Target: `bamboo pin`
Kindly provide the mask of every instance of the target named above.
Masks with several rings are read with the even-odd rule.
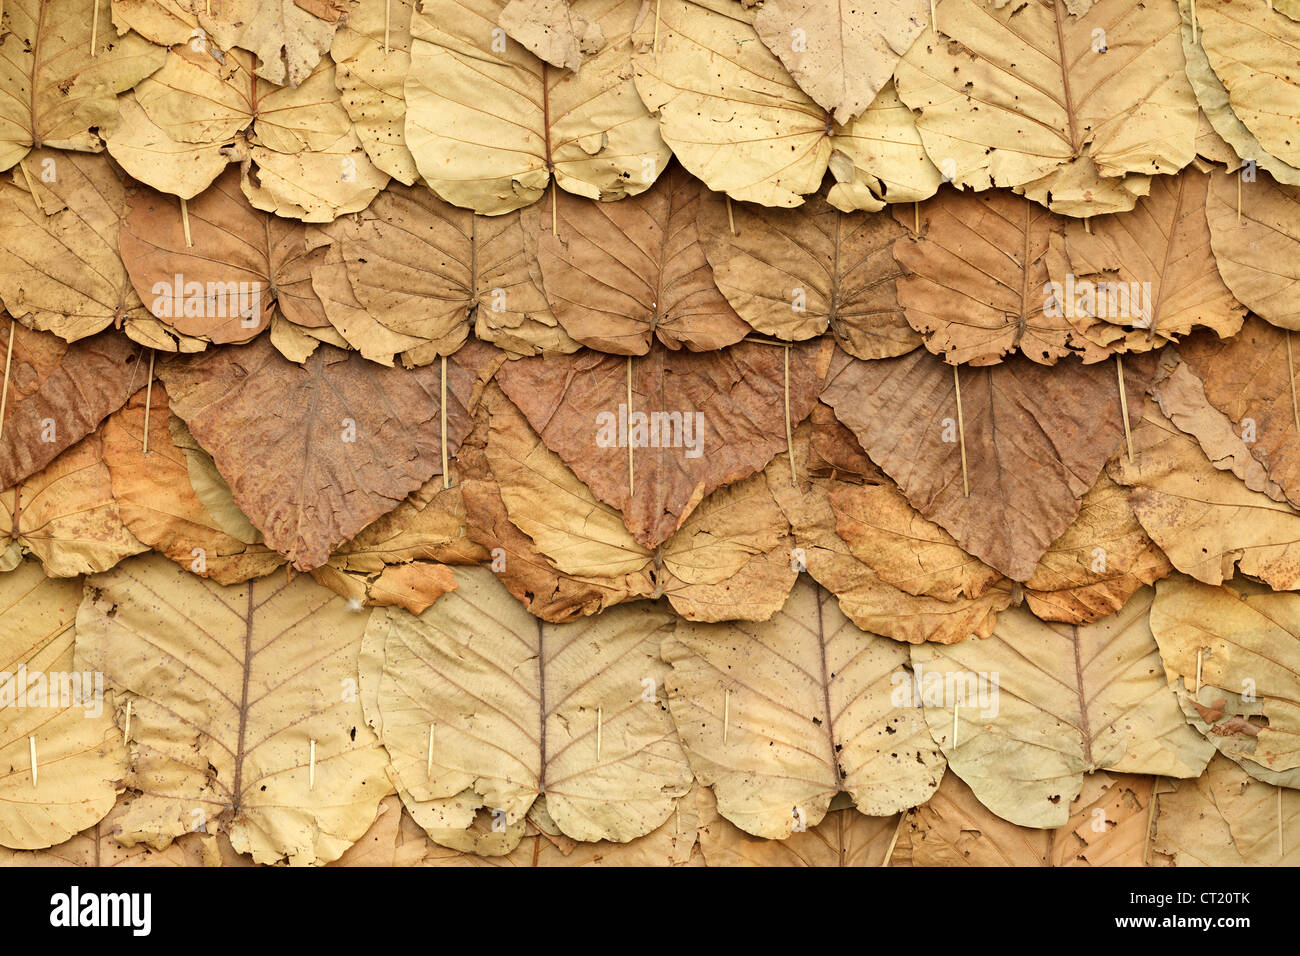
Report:
[[[652,53],[657,54],[657,49],[659,33],[661,0],[656,0],[655,15],[655,22],[653,39],[652,44]]]
[[[147,384],[142,446],[142,453],[145,457],[149,457],[149,432],[152,386],[154,375],[155,350],[150,348],[150,363]]]
[[[97,55],[97,39],[98,17],[100,4],[99,0],[94,0],[92,18],[91,55],[94,59]]]
[[[1201,687],[1202,675],[1203,648],[1198,648],[1195,684],[1194,698],[1199,699],[1199,691]]]
[[[7,391],[12,359],[14,342],[16,330],[16,320],[11,318],[3,382],[0,386],[0,435],[2,435],[7,401]]]
[[[785,424],[787,443],[787,450],[790,466],[792,487],[797,485],[797,476],[794,456],[790,407],[789,370],[789,356],[790,350],[787,346],[784,350],[784,402]]]
[[[725,196],[729,227],[733,236],[738,235],[734,221],[731,199],[729,195]]]
[[[444,489],[450,488],[451,483],[449,472],[447,437],[447,359],[444,354],[441,358],[441,406],[440,411],[441,433],[441,463]]]
[[[1119,394],[1126,442],[1128,460],[1132,462],[1134,458],[1131,430],[1128,409],[1124,376],[1121,355],[1117,353],[1116,358]]]
[[[391,12],[391,0],[385,0],[385,14],[384,37],[383,50],[386,56],[390,50],[390,34]]]
[[[1198,43],[1198,30],[1196,10],[1196,0],[1190,0],[1190,13],[1193,43]]]
[[[1300,432],[1300,406],[1297,402],[1297,394],[1292,347],[1290,329],[1285,332],[1288,361],[1288,368],[1294,421],[1296,429]]]
[[[908,812],[904,811],[900,815],[899,821],[880,867],[888,867],[902,830],[907,818]]]
[[[184,237],[187,247],[193,247],[188,210],[187,199],[181,198],[180,200],[183,230]]]
[[[129,740],[130,734],[130,729],[132,713],[132,701],[128,698],[126,706],[124,734],[124,739]]]

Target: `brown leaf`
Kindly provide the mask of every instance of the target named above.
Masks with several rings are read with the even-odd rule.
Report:
[[[833,361],[822,397],[922,515],[946,529],[964,549],[1014,580],[1026,581],[1045,552],[1075,518],[1082,498],[1124,436],[1117,377],[1112,366],[1085,366],[1072,361],[1050,369],[1021,357],[1012,357],[996,367],[960,370],[963,429],[958,429],[953,368],[924,351],[900,358],[867,362],[840,355]],[[1124,367],[1130,418],[1136,421],[1146,384],[1154,372],[1154,358],[1137,355]],[[962,439],[963,434],[970,495],[963,495]]]
[[[328,324],[322,305],[310,285],[311,260],[305,242],[306,226],[253,208],[240,190],[238,167],[232,167],[187,205],[192,246],[186,243],[179,203],[171,196],[142,187],[128,197],[128,212],[119,237],[122,256],[137,293],[154,316],[180,333],[218,343],[246,342],[268,326],[276,310],[295,325],[314,327]]]
[[[1189,168],[1176,176],[1154,176],[1150,194],[1140,199],[1131,212],[1095,217],[1086,224],[1074,219],[1064,223],[1063,256],[1049,256],[1053,282],[1060,284],[1060,303],[1065,315],[1076,328],[1099,346],[1120,344],[1129,351],[1144,351],[1188,334],[1195,327],[1209,327],[1225,338],[1240,330],[1246,308],[1237,302],[1219,275],[1205,213],[1210,176]]]
[[[924,336],[926,348],[953,364],[990,365],[1017,351],[1035,362],[1050,365],[1067,356],[1078,353],[1086,363],[1102,360],[1108,352],[1088,341],[1067,321],[1049,286],[1047,255],[1053,235],[1059,234],[1066,221],[1036,203],[1003,190],[980,193],[945,190],[922,206],[922,235],[902,234],[894,244],[894,256],[909,275],[898,282],[898,298],[912,327]],[[913,211],[898,207],[893,214],[902,222],[910,224]]]
[[[1206,206],[1206,214],[1219,271],[1224,281],[1238,299],[1254,313],[1281,328],[1299,327],[1300,294],[1297,290],[1297,281],[1300,277],[1300,187],[1281,184],[1266,172],[1258,171],[1256,182],[1242,183],[1239,174],[1220,170],[1212,175]],[[1294,112],[1294,106],[1287,106],[1285,112]]]
[[[1225,341],[1199,335],[1181,345],[1178,353],[1203,382],[1207,400],[1236,426],[1235,432],[1242,436],[1249,453],[1266,469],[1269,479],[1278,485],[1292,504],[1300,507],[1300,433],[1295,425],[1297,412],[1292,397],[1293,368],[1288,368],[1292,360],[1291,333],[1258,319],[1250,319],[1239,334]]]
[[[185,451],[174,443],[167,423],[170,416],[168,394],[159,382],[148,396],[143,388],[104,422],[101,434],[114,497],[124,523],[138,539],[194,573],[228,586],[266,575],[285,562],[282,556],[261,544],[241,540],[224,531],[191,487]],[[145,407],[149,398],[149,455],[144,455]]]
[[[6,349],[12,343],[12,358],[7,384],[6,408],[0,440],[0,487],[9,487],[49,464],[55,457],[94,430],[107,415],[119,408],[144,381],[145,373],[138,368],[139,352],[121,334],[107,332],[69,344],[52,334],[32,331],[11,320],[9,333],[4,336]]]
[[[519,360],[502,368],[497,378],[503,390],[528,418],[532,426],[599,499],[620,510],[633,537],[645,547],[655,548],[679,528],[706,493],[760,471],[785,446],[786,420],[782,399],[786,385],[783,349],[761,344],[745,343],[711,353],[672,352],[658,345],[642,359],[626,359],[586,352],[560,358]],[[789,355],[789,420],[792,428],[810,413],[825,372],[830,342],[793,347]],[[633,464],[629,489],[629,455]],[[632,404],[628,409],[629,377]]]
[[[301,571],[323,565],[332,550],[397,505],[432,475],[441,474],[440,405],[440,369],[409,370],[379,367],[356,355],[322,345],[305,367],[289,363],[264,338],[240,349],[231,348],[165,361],[159,371],[171,397],[172,410],[183,419],[230,484],[235,501],[265,536],[268,546],[285,555]],[[479,368],[490,361],[494,350],[477,344],[461,351],[447,366],[446,444],[450,455],[468,432]]]
[[[594,349],[617,354],[645,355],[656,337],[667,348],[710,351],[736,343],[749,331],[714,283],[713,272],[705,258],[696,221],[704,187],[675,163],[649,190],[619,202],[601,202],[566,193],[556,195],[557,229],[553,229],[550,211],[541,203],[524,214],[524,225],[535,242],[543,287],[557,319],[572,338]]]
[[[862,359],[898,356],[914,349],[920,340],[908,325],[897,298],[896,283],[906,272],[895,262],[891,246],[908,231],[888,213],[843,213],[817,195],[792,209],[772,208],[746,203],[730,203],[723,195],[705,192],[700,207],[701,238],[719,288],[744,320],[760,333],[791,341],[819,336],[829,327],[843,348]]]

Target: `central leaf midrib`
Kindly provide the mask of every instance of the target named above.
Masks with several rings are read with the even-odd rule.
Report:
[[[235,752],[235,764],[232,788],[232,817],[237,818],[242,808],[242,781],[248,710],[248,697],[251,671],[254,606],[253,596],[254,586],[251,581],[247,586],[247,607],[244,620],[245,627],[239,724]]]
[[[822,670],[823,703],[826,722],[825,724],[832,768],[834,773],[837,793],[843,789],[844,779],[839,763],[830,690],[831,675],[829,670],[827,642],[823,611],[823,595],[819,592],[816,599],[817,609],[817,630]]]
[[[538,683],[539,691],[539,751],[540,757],[537,790],[539,795],[545,795],[547,766],[547,734],[548,714],[546,700],[546,679],[544,633],[543,623],[539,618],[536,622],[537,634]]]
[[[1061,0],[1054,0],[1054,11],[1055,15],[1059,62],[1063,86],[1063,94],[1068,126],[1069,145],[1074,158],[1079,155],[1081,145],[1078,140],[1077,125],[1066,53],[1064,30],[1064,17],[1068,15]]]

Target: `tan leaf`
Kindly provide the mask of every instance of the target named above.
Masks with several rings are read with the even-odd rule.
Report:
[[[1300,514],[1284,503],[1273,501],[1263,493],[1252,491],[1233,475],[1216,469],[1205,457],[1195,439],[1177,428],[1159,410],[1154,402],[1148,402],[1142,418],[1133,428],[1134,461],[1121,454],[1110,464],[1109,473],[1116,482],[1132,488],[1130,504],[1143,528],[1178,570],[1210,585],[1218,585],[1238,572],[1259,578],[1278,590],[1300,589]]]
[[[938,641],[961,641],[972,635],[985,637],[992,633],[997,612],[1011,604],[1010,591],[1001,585],[987,590],[978,600],[959,599],[949,602],[930,597],[916,597],[883,581],[868,565],[854,557],[847,543],[836,532],[836,517],[829,494],[844,483],[825,478],[802,479],[792,484],[788,459],[783,455],[774,459],[765,472],[769,487],[790,522],[797,547],[791,555],[800,559],[813,578],[838,597],[841,611],[860,628],[905,642]],[[795,465],[800,476],[808,476],[808,432],[795,431]]]
[[[47,576],[66,577],[107,570],[126,557],[149,549],[126,529],[115,501],[100,437],[94,433],[66,451],[40,471],[0,494],[0,523],[8,527],[9,541],[39,558]]]
[[[1096,772],[1085,776],[1080,796],[1072,803],[1070,820],[1054,834],[1051,844],[1051,866],[1121,866],[1132,867],[1149,865],[1150,855],[1148,832],[1153,787],[1159,780],[1148,776]]]
[[[1091,340],[1106,347],[1119,342],[1128,350],[1143,351],[1183,337],[1197,327],[1208,327],[1224,338],[1239,332],[1245,311],[1220,279],[1205,213],[1210,176],[1190,169],[1175,176],[1154,177],[1151,193],[1130,213],[1098,217],[1086,225],[1071,221],[1064,227],[1063,258],[1048,257],[1052,277],[1065,317]]]
[[[817,196],[790,210],[731,203],[724,197],[709,192],[702,197],[700,212],[701,239],[717,285],[743,319],[758,332],[793,341],[821,335],[829,326],[842,348],[863,359],[897,356],[915,348],[920,339],[907,324],[895,288],[904,271],[893,259],[892,245],[907,230],[887,214],[842,213]]]
[[[321,19],[296,4],[295,0],[225,0],[218,4],[188,0],[200,24],[220,48],[240,47],[257,55],[257,76],[276,84],[295,87],[304,81],[329,49],[338,21]]]
[[[284,563],[284,558],[257,541],[242,540],[226,532],[221,523],[210,513],[192,487],[187,452],[174,443],[169,426],[168,396],[161,384],[156,384],[150,396],[141,390],[105,422],[101,432],[104,460],[110,472],[114,500],[124,523],[138,539],[190,571],[227,586],[266,575]],[[146,458],[143,446],[146,396],[149,400],[149,454]]]
[[[1109,353],[1083,337],[1067,319],[1058,291],[1050,285],[1047,258],[1050,244],[1067,222],[1032,202],[1001,190],[982,194],[946,191],[925,205],[920,236],[900,230],[892,252],[907,276],[897,281],[897,297],[912,328],[924,336],[926,348],[953,364],[990,365],[1017,351],[1037,363],[1053,365],[1062,357],[1077,355],[1085,362],[1097,362]],[[899,209],[894,216],[910,225],[911,213]]]
[[[636,0],[571,0],[570,9],[599,27],[607,42],[577,73],[557,70],[519,45],[505,41],[497,24],[507,0],[476,0],[470,5],[447,0],[426,0],[411,16],[411,66],[403,89],[407,104],[405,136],[421,176],[442,199],[493,216],[537,201],[552,180],[559,188],[594,199],[616,199],[646,190],[666,166],[671,154],[659,136],[658,125],[638,98],[631,75],[631,32],[641,4]]]
[[[925,156],[911,111],[899,105],[892,85],[885,85],[867,110],[843,127],[802,90],[753,29],[755,12],[725,0],[663,0],[642,20],[634,36],[637,51],[633,60],[637,90],[647,107],[659,116],[660,133],[685,168],[711,188],[739,200],[770,206],[797,206],[805,195],[818,191],[829,168],[837,182],[829,199],[838,208],[879,210],[886,201],[914,201],[928,197],[936,189],[941,177]]]
[[[540,59],[553,66],[577,72],[588,57],[599,52],[605,41],[599,20],[590,20],[580,12],[575,11],[567,0],[509,0],[501,11],[497,21],[509,37],[519,42]]]
[[[121,321],[130,313],[143,314],[140,300],[131,286],[118,251],[117,232],[125,210],[125,181],[107,157],[33,149],[26,162],[39,172],[40,193],[27,192],[24,178],[13,173],[13,185],[0,185],[0,230],[8,237],[0,249],[0,297],[6,310],[29,326],[74,342]]]
[[[674,800],[689,788],[690,774],[666,712],[652,691],[664,680],[665,665],[658,661],[659,640],[669,627],[668,617],[646,605],[612,609],[594,619],[569,625],[545,625],[508,600],[490,569],[458,569],[457,588],[418,618],[392,608],[373,612],[366,640],[384,662],[377,676],[363,666],[362,683],[377,680],[377,698],[382,735],[398,786],[420,800],[454,797],[471,787],[480,805],[500,811],[505,825],[521,822],[539,794],[546,794],[546,808],[560,829],[573,839],[625,841],[651,832],[671,816]],[[427,750],[433,733],[432,773]]]
[[[1072,164],[1091,160],[1102,177],[1175,172],[1192,161],[1197,120],[1196,100],[1184,74],[1177,10],[1171,1],[1134,5],[1125,0],[1097,0],[1086,12],[1072,13],[1058,0],[1036,0],[1014,4],[990,0],[941,0],[936,17],[942,36],[927,30],[901,60],[894,76],[903,102],[919,113],[917,124],[927,151],[958,187],[1022,186]]]
[[[929,10],[923,0],[907,0],[865,9],[851,8],[847,11],[838,3],[830,0],[771,0],[760,7],[752,25],[765,45],[780,59],[802,90],[843,124],[866,108],[890,79],[898,61],[929,23]]]
[[[1300,105],[1300,78],[1295,71],[1295,52],[1300,43],[1300,23],[1271,8],[1247,10],[1244,5],[1226,0],[1201,0],[1196,10],[1198,37],[1213,70],[1227,89],[1230,107],[1266,151],[1293,167],[1300,166],[1300,143],[1296,138],[1295,118]]]
[[[1169,561],[1144,532],[1128,502],[1128,493],[1103,472],[1091,490],[1083,497],[1077,518],[1047,551],[1025,585],[1025,598],[1031,611],[1041,619],[1074,624],[1093,622],[1119,611],[1143,585],[1149,585],[1173,572]]]
[[[391,795],[384,798],[379,805],[376,819],[363,837],[329,866],[395,867],[419,865],[433,848],[426,835],[403,810],[399,796]]]
[[[155,554],[134,559],[88,581],[86,598],[78,614],[78,644],[89,666],[102,670],[120,708],[132,700],[133,769],[126,783],[144,791],[121,821],[123,835],[163,843],[194,828],[194,813],[228,833],[235,849],[261,864],[286,859],[294,865],[333,861],[366,832],[390,786],[384,775],[385,755],[364,721],[358,697],[340,691],[354,675],[366,614],[349,612],[344,601],[304,577],[288,583],[277,577],[225,588],[195,576]],[[204,687],[197,696],[186,688]]]
[[[354,129],[374,165],[403,184],[412,186],[418,177],[414,158],[406,147],[404,130],[406,109],[403,88],[410,61],[410,27],[412,0],[346,0],[347,18],[334,35],[330,51],[336,65],[335,82],[341,94],[340,101],[353,123]]]
[[[104,129],[108,153],[132,176],[156,188],[188,200],[203,192],[221,173],[230,161],[230,157],[221,147],[208,143],[190,143],[174,138],[145,112],[132,91],[118,97],[118,114],[106,123]]]
[[[1171,858],[1176,866],[1293,866],[1300,861],[1300,844],[1294,835],[1300,832],[1300,793],[1292,789],[1274,787],[1250,777],[1230,761],[1217,755],[1200,778],[1175,782],[1173,791],[1160,793],[1152,849]]]
[[[943,750],[952,771],[969,784],[981,802],[1000,817],[1021,826],[1058,827],[1069,821],[1071,803],[1080,793],[1084,774],[1097,770],[1193,777],[1203,770],[1213,748],[1186,724],[1175,696],[1161,675],[1160,654],[1146,620],[1155,591],[1143,588],[1119,612],[1096,623],[1074,626],[1041,622],[1024,609],[1000,613],[994,635],[982,641],[948,645],[924,644],[911,646],[915,694],[922,702],[931,733]]]
[[[986,808],[967,784],[954,773],[947,773],[935,794],[924,804],[905,814],[904,824],[910,838],[912,866],[974,866],[981,867],[998,866],[1047,867],[1052,845],[1053,831],[1033,829],[1007,822]]]
[[[614,204],[566,195],[556,197],[557,228],[542,203],[525,214],[524,223],[537,247],[538,264],[546,297],[565,331],[581,344],[607,353],[645,355],[656,337],[667,348],[709,351],[735,344],[750,330],[716,287],[696,223],[704,191],[700,182],[675,165],[649,190]],[[702,225],[707,236],[710,225],[706,219]]]
[[[1151,614],[1151,628],[1157,639],[1170,686],[1189,704],[1219,702],[1217,720],[1214,713],[1193,715],[1187,706],[1189,720],[1222,753],[1251,771],[1256,765],[1277,773],[1300,767],[1300,746],[1296,742],[1300,696],[1300,655],[1295,637],[1300,630],[1300,596],[1274,593],[1252,581],[1217,588],[1179,576],[1160,583]]]
[[[959,430],[953,368],[920,350],[902,358],[866,362],[839,355],[833,362],[822,397],[922,515],[946,529],[961,548],[1014,580],[1026,581],[1047,549],[1070,525],[1105,463],[1122,441],[1123,427],[1116,372],[1108,365],[1084,366],[1071,361],[1050,369],[1016,356],[989,368],[960,370],[963,428]],[[1154,371],[1154,359],[1136,355],[1124,368],[1129,414],[1136,421],[1143,392]],[[963,495],[963,446],[970,496]]]
[[[102,420],[122,405],[144,382],[145,374],[138,366],[140,355],[124,337],[108,331],[69,345],[53,334],[34,332],[11,320],[5,337],[5,349],[12,345],[3,431],[0,440],[0,487],[10,487],[51,463],[58,455],[95,430]]]
[[[81,660],[80,635],[74,635],[74,622],[82,595],[79,582],[47,578],[36,561],[26,561],[0,578],[4,593],[4,611],[0,615],[3,721],[0,725],[0,758],[9,769],[0,788],[0,845],[22,850],[55,846],[101,820],[112,809],[128,766],[122,736],[113,722],[111,697],[105,697],[103,684],[93,681],[94,666]],[[35,780],[31,768],[33,748],[36,758]],[[78,654],[74,660],[74,636],[78,639]]]
[[[1206,395],[1205,385],[1187,362],[1180,362],[1167,376],[1153,384],[1150,394],[1155,398],[1162,412],[1182,431],[1193,436],[1210,462],[1220,470],[1229,471],[1244,482],[1250,490],[1262,492],[1277,502],[1286,500],[1284,490],[1269,477],[1264,467],[1252,454],[1250,448],[1237,432],[1232,419],[1210,403]],[[1238,337],[1257,340],[1264,329],[1252,321]],[[1198,337],[1182,347],[1194,356],[1202,353],[1204,344],[1214,348],[1209,342],[1201,343]]]
[[[1236,183],[1238,174],[1218,172],[1212,175],[1206,209],[1213,247],[1220,273],[1233,294],[1253,312],[1280,328],[1300,328],[1300,293],[1296,292],[1300,271],[1300,187],[1279,184],[1267,174],[1261,174],[1251,183]]]
[[[161,66],[167,51],[130,32],[120,37],[112,27],[109,4],[83,0],[8,0],[0,42],[0,86],[10,92],[0,110],[0,169],[7,169],[22,161],[32,147],[98,152],[103,148],[96,129],[107,126],[116,109],[115,95],[129,89]],[[92,51],[92,33],[97,43]]]
[[[753,624],[679,624],[663,646],[663,657],[673,668],[667,684],[669,706],[697,780],[715,790],[720,813],[745,831],[764,838],[784,839],[796,830],[821,823],[836,792],[848,791],[861,812],[878,816],[896,813],[924,801],[937,787],[945,765],[925,726],[918,704],[900,703],[894,689],[906,678],[907,647],[858,630],[815,583],[804,578],[780,613],[767,622]]]
[[[353,607],[400,607],[414,614],[422,613],[442,595],[455,588],[454,575],[449,567],[431,562],[421,561],[385,566],[376,572],[368,572],[347,570],[332,559],[329,563],[313,569],[310,573],[317,583],[329,588],[347,599]]]
[[[749,342],[711,353],[672,352],[658,345],[643,359],[624,359],[587,352],[550,360],[526,359],[504,365],[497,377],[502,388],[547,443],[600,500],[622,511],[624,523],[643,547],[655,547],[672,535],[706,493],[760,471],[785,445],[786,423],[793,427],[810,413],[825,372],[829,342],[792,347],[788,358],[781,349]],[[788,389],[788,420],[783,398]]]
[[[324,564],[332,550],[397,505],[432,476],[440,473],[443,441],[452,454],[470,428],[469,415],[479,369],[490,361],[493,350],[480,345],[465,349],[447,366],[446,433],[440,432],[440,369],[385,369],[354,355],[322,345],[304,368],[285,361],[264,338],[244,348],[213,351],[163,362],[158,373],[167,387],[173,413],[181,417],[230,483],[236,503],[265,536],[268,546],[284,555],[301,571]],[[286,408],[285,415],[266,415],[267,408]],[[298,475],[297,481],[285,482],[284,475]]]

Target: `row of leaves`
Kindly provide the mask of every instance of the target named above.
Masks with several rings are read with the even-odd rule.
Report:
[[[1010,612],[988,640],[949,645],[906,645],[861,631],[839,612],[832,597],[804,578],[780,614],[762,625],[690,624],[651,604],[626,605],[578,623],[541,625],[508,600],[490,569],[458,569],[456,589],[418,616],[397,608],[360,612],[303,576],[223,587],[149,554],[80,581],[49,578],[27,561],[0,580],[6,598],[0,628],[6,660],[32,674],[101,674],[103,707],[27,693],[4,707],[0,755],[10,768],[0,788],[0,843],[24,851],[74,842],[60,853],[129,860],[197,833],[171,857],[214,862],[225,848],[260,863],[314,864],[337,860],[363,838],[394,791],[412,820],[439,847],[484,856],[553,854],[586,860],[625,853],[637,862],[686,863],[709,832],[730,854],[780,855],[731,829],[765,840],[867,841],[856,851],[887,861],[905,829],[919,862],[956,862],[1023,838],[1012,859],[1052,856],[1056,862],[1186,862],[1285,863],[1296,855],[1297,773],[1269,768],[1295,763],[1294,730],[1286,725],[1300,686],[1295,652],[1300,597],[1212,587],[1179,575],[1141,592],[1117,615],[1079,628],[1043,624],[1024,611]],[[1151,781],[1124,779],[1128,773],[1176,778],[1151,849],[1138,813],[1151,809]],[[417,860],[450,858],[393,818],[387,836]],[[1213,722],[1231,710],[1250,733],[1227,734]],[[1063,846],[1018,828],[1064,829]],[[1231,690],[1245,672],[1258,692],[1246,699]],[[992,824],[979,839],[961,835],[971,819]]]
[[[9,6],[0,58],[7,86],[29,92],[4,106],[0,170],[16,164],[34,146],[110,151],[137,179],[185,199],[197,195],[232,162],[242,167],[242,188],[258,208],[319,222],[362,209],[388,179],[424,184],[448,202],[490,215],[535,203],[552,183],[571,193],[610,201],[645,190],[674,156],[711,189],[768,206],[795,207],[833,176],[830,202],[844,211],[926,199],[945,179],[965,188],[1008,187],[1071,216],[1130,210],[1157,177],[1187,167],[1205,138],[1234,162],[1251,159],[1285,183],[1300,184],[1293,51],[1300,33],[1293,0],[1246,6],[1223,0],[1156,0],[1136,6],[1123,0],[944,0],[933,6],[922,0],[847,10],[828,0],[735,3],[730,0],[424,0],[276,0],[272,1],[114,0],[110,10],[89,0],[18,0]]]
[[[514,360],[480,343],[469,343],[441,368],[389,369],[324,345],[304,367],[287,361],[265,340],[155,362],[159,383],[146,384],[145,355],[111,331],[74,344],[16,325],[0,469],[11,542],[6,563],[35,552],[51,575],[91,574],[149,547],[220,583],[246,582],[286,563],[359,600],[421,609],[451,586],[447,564],[492,563],[515,595],[539,618],[560,622],[630,600],[666,595],[679,613],[696,620],[764,620],[778,609],[803,568],[834,593],[859,627],[902,640],[952,642],[989,634],[999,611],[1023,601],[1042,619],[1082,624],[1115,612],[1139,588],[1176,569],[1214,586],[1242,572],[1278,590],[1296,590],[1297,431],[1287,368],[1288,333],[1252,319],[1235,338],[1193,335],[1173,354],[1137,356],[1123,367],[1125,404],[1114,367],[1067,364],[1051,370],[1021,358],[958,373],[923,350],[889,360],[855,360],[826,338],[787,349],[749,342],[707,354],[657,350],[633,361],[592,352]],[[630,402],[634,414],[678,412],[677,447],[627,447],[615,423]]]
[[[707,352],[756,336],[796,343],[831,331],[842,348],[861,359],[890,358],[923,346],[953,364],[988,365],[1018,354],[1043,364],[1149,351],[1205,327],[1227,338],[1238,331],[1248,309],[1276,326],[1291,328],[1300,312],[1294,263],[1300,260],[1300,188],[1278,183],[1262,170],[1250,183],[1223,168],[1158,177],[1134,210],[1084,223],[1055,215],[1003,189],[978,194],[947,189],[914,209],[842,213],[818,196],[791,210],[730,202],[675,166],[647,191],[615,204],[570,195],[504,216],[486,217],[447,204],[421,187],[389,186],[360,214],[317,228],[259,211],[239,190],[237,172],[227,172],[187,206],[131,182],[109,157],[42,150],[31,159],[49,171],[50,182],[13,172],[0,187],[0,301],[23,324],[75,341],[115,325],[148,347],[177,353],[248,341],[265,332],[286,357],[302,363],[321,343],[354,350],[380,364],[428,365],[476,337],[517,354],[568,354],[584,346],[612,354],[645,355],[656,346]]]

